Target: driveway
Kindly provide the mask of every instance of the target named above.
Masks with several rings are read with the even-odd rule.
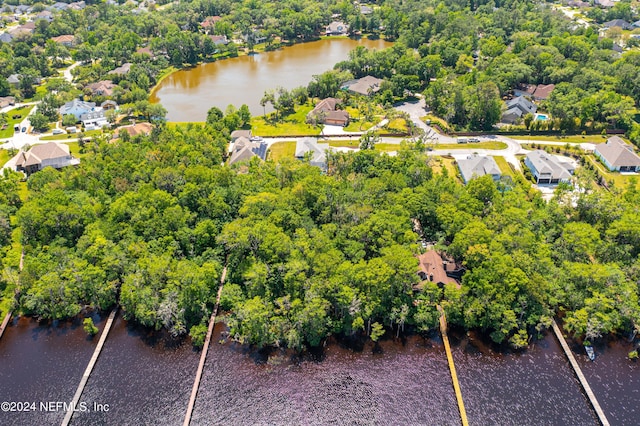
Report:
[[[408,113],[411,120],[417,128],[422,129],[427,137],[441,143],[454,143],[456,142],[455,138],[440,134],[421,120],[422,117],[428,114],[425,102],[423,98],[422,98],[417,101],[400,103],[394,106],[395,109],[402,112]]]

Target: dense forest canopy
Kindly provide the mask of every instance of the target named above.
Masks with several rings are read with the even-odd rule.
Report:
[[[548,203],[521,175],[509,186],[482,177],[463,186],[445,171],[435,173],[423,147],[407,142],[395,157],[370,150],[330,154],[328,173],[294,160],[251,162],[233,167],[222,166],[234,120],[220,113],[209,115],[206,125],[157,126],[151,134],[112,142],[97,138],[86,145],[87,154],[78,168],[46,169],[27,179],[28,195],[21,202],[19,176],[8,172],[0,181],[0,232],[3,302],[26,314],[52,320],[77,315],[85,308],[107,309],[119,303],[128,319],[177,335],[201,336],[212,307],[223,266],[230,270],[221,299],[234,339],[260,346],[277,345],[298,349],[319,344],[329,334],[378,336],[381,326],[402,329],[408,324],[423,332],[436,327],[439,303],[451,323],[488,332],[494,341],[522,348],[560,312],[570,332],[593,339],[608,333],[639,330],[640,230],[637,209],[640,197],[634,181],[624,190],[605,191],[593,186],[588,170],[578,173],[579,194],[560,188]],[[90,2],[83,11],[66,10],[52,22],[38,21],[34,34],[0,45],[0,81],[14,73],[44,77],[55,73],[57,56],[87,62],[75,70],[79,88],[53,78],[47,85],[58,92],[43,103],[55,105],[79,95],[83,85],[107,77],[107,72],[127,61],[133,64],[128,75],[116,77],[115,99],[153,117],[157,112],[148,104],[148,91],[168,67],[239,54],[235,43],[216,48],[199,25],[207,16],[221,16],[213,32],[233,39],[256,31],[268,41],[316,38],[335,13],[355,30],[397,41],[385,51],[356,50],[334,71],[315,77],[308,88],[312,96],[331,96],[339,87],[339,76],[371,75],[388,79],[375,101],[390,102],[409,92],[422,92],[433,111],[459,128],[490,129],[500,116],[501,97],[519,83],[556,83],[556,89],[546,104],[560,130],[623,128],[637,143],[640,131],[632,116],[640,99],[640,52],[634,49],[616,56],[611,38],[600,38],[594,29],[576,26],[544,2],[379,1],[368,16],[347,1],[220,1],[181,2],[163,9],[133,14],[125,7]],[[426,283],[418,294],[414,290],[421,238],[431,241],[466,267],[461,288]],[[49,37],[73,33],[79,41],[71,51],[50,43]],[[618,6],[593,19],[604,20],[627,9]],[[24,251],[23,270],[18,271],[20,243]],[[151,48],[153,55],[135,53],[143,45]],[[421,224],[423,236],[416,234],[414,220]]]

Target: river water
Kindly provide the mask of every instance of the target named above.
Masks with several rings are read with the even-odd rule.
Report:
[[[267,354],[222,339],[225,325],[217,323],[193,415],[192,425],[252,425],[256,424],[301,425],[346,424],[378,425],[395,424],[458,425],[460,420],[442,342],[436,334],[427,339],[412,335],[400,342],[387,338],[380,343],[380,353],[373,353],[371,343],[356,351],[331,339],[324,349],[300,360],[283,351],[275,350]],[[533,343],[527,351],[510,353],[499,352],[477,335],[453,330],[450,336],[454,358],[470,425],[597,425],[597,420],[557,342],[551,334]],[[118,316],[81,399],[91,409],[95,403],[109,406],[109,412],[75,412],[72,425],[179,425],[183,420],[199,359],[199,352],[193,350],[188,339],[171,340],[168,336],[131,325]],[[70,401],[98,339],[88,340],[78,321],[43,327],[32,319],[13,320],[0,341],[0,401]],[[576,356],[612,425],[636,425],[640,395],[640,365],[624,359],[631,345],[616,339],[596,347],[598,358],[590,363],[576,344]],[[0,413],[0,425],[58,425],[65,413],[36,411],[29,413]]]
[[[152,103],[160,102],[168,111],[167,120],[180,122],[191,121],[205,121],[207,111],[214,105],[224,111],[228,105],[248,105],[252,115],[263,115],[264,111],[260,101],[266,90],[275,89],[279,86],[289,89],[301,86],[307,86],[313,76],[333,68],[336,63],[348,59],[349,52],[359,45],[372,49],[381,49],[392,45],[383,40],[328,38],[317,41],[298,44],[273,51],[227,59],[199,65],[192,68],[175,72],[163,80],[149,98]]]

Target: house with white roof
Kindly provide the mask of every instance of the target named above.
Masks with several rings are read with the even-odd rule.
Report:
[[[457,163],[462,177],[465,184],[474,178],[481,177],[485,175],[491,175],[494,181],[500,180],[501,172],[493,157],[474,154],[464,159],[458,160]]]
[[[525,161],[525,165],[529,168],[536,180],[536,184],[557,184],[561,182],[569,182],[575,169],[572,164],[560,161],[557,157],[541,150],[535,150],[526,155]]]
[[[594,153],[605,165],[610,171],[631,172],[640,171],[640,158],[634,151],[634,147],[626,143],[619,136],[613,136],[604,143],[596,145]]]
[[[326,152],[329,148],[329,143],[318,143],[317,138],[309,137],[305,137],[303,138],[297,139],[296,144],[295,157],[300,160],[309,159],[309,164],[320,168],[325,172],[327,169]]]

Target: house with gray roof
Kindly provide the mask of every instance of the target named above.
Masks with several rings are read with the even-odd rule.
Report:
[[[622,29],[623,30],[629,30],[633,29],[631,24],[626,21],[622,19],[615,19],[610,21],[609,21],[602,24],[603,29],[604,28],[609,29],[617,27]]]
[[[541,150],[535,150],[526,155],[525,161],[525,165],[529,168],[536,180],[536,184],[557,184],[561,182],[569,182],[575,169],[570,163],[562,162],[555,156]]]
[[[383,80],[369,75],[359,79],[351,80],[346,82],[341,85],[341,89],[354,93],[367,96],[377,92],[381,89],[381,85]]]
[[[613,136],[604,143],[596,145],[594,153],[605,165],[610,171],[631,172],[640,171],[640,158],[634,151],[633,147],[625,142],[618,136]]]
[[[347,34],[349,30],[349,26],[343,22],[339,21],[332,21],[326,28],[326,35],[345,35]]]
[[[109,72],[109,74],[124,75],[128,74],[132,65],[131,63],[124,63],[122,66],[118,67],[113,70]]]
[[[309,137],[305,137],[303,138],[297,139],[296,144],[295,157],[300,160],[309,159],[309,164],[321,168],[325,173],[327,169],[326,152],[329,148],[329,143],[318,143],[317,138]]]
[[[528,113],[534,114],[537,112],[537,108],[530,100],[523,96],[518,96],[506,102],[506,111],[502,114],[501,121],[504,123],[512,124],[515,123]]]
[[[238,138],[243,137],[247,139],[251,139],[252,137],[252,131],[250,130],[244,130],[240,129],[238,130],[234,130],[230,135],[232,144],[234,142],[235,142]]]
[[[500,180],[501,172],[493,157],[474,154],[464,159],[458,160],[457,163],[462,177],[465,184],[474,178],[481,177],[485,175],[491,175],[494,181]]]
[[[82,116],[97,110],[96,109],[96,104],[93,102],[88,102],[82,101],[78,99],[71,100],[73,101],[68,102],[61,107],[59,111],[61,116],[71,114],[75,116],[78,121],[82,121]]]
[[[229,161],[229,165],[247,161],[256,156],[263,160],[265,160],[268,145],[262,140],[256,141],[252,141],[242,135],[235,140],[231,149],[231,155]]]
[[[9,43],[13,40],[14,36],[9,33],[5,33],[7,32],[0,34],[0,42]]]

